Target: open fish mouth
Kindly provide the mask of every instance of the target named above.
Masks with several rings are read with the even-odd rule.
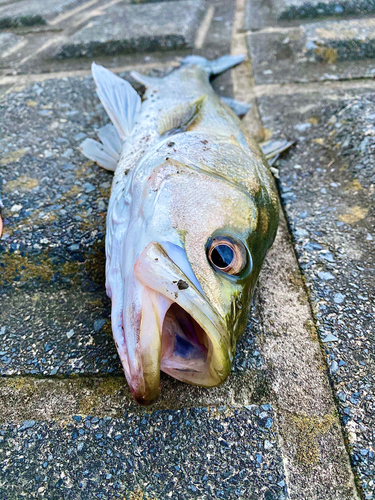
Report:
[[[209,368],[212,351],[212,344],[204,329],[196,322],[192,316],[175,303],[170,306],[165,316],[162,329],[161,350],[161,370],[166,373],[177,379],[193,383],[194,377],[198,374],[202,377],[208,377]]]
[[[122,342],[116,342],[127,379],[134,398],[141,404],[150,404],[158,398],[160,391],[160,370],[181,381],[206,387],[217,386],[225,380],[229,373],[231,365],[231,353],[229,335],[223,321],[205,297],[194,276],[183,271],[169,256],[163,246],[157,243],[150,243],[137,259],[134,268],[134,288],[139,298],[137,313],[138,321],[134,323],[129,318],[134,318],[134,307],[123,312]]]

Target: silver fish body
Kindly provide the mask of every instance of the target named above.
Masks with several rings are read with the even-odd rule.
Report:
[[[229,57],[210,62],[193,55],[185,60],[180,68],[163,78],[153,78],[132,74],[147,87],[142,103],[128,83],[100,67],[94,65],[93,72],[99,95],[117,130],[107,128],[102,134],[102,145],[87,143],[82,145],[82,152],[104,166],[115,170],[107,218],[106,253],[106,286],[108,295],[112,298],[112,326],[114,338],[132,394],[140,404],[148,404],[157,399],[160,389],[160,370],[184,382],[209,387],[221,384],[229,375],[235,352],[236,341],[246,327],[254,287],[264,258],[275,237],[278,221],[278,202],[274,182],[266,160],[258,146],[243,127],[239,119],[211,88],[209,75],[227,69],[239,61]]]

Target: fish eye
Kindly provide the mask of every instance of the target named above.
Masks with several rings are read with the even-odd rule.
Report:
[[[244,246],[241,242],[228,237],[216,237],[211,240],[207,253],[208,259],[213,268],[231,275],[238,275],[245,267],[247,263],[247,254]]]

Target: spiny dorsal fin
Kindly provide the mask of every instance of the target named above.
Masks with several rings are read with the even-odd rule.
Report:
[[[159,85],[162,80],[162,78],[156,77],[152,77],[144,75],[141,74],[135,71],[131,71],[130,75],[138,82],[142,84],[147,88],[151,87],[155,87]]]
[[[98,95],[104,107],[116,129],[122,141],[126,136],[130,134],[134,126],[135,119],[141,108],[141,98],[129,83],[125,80],[113,74],[112,72],[101,66],[94,63],[92,65],[92,72],[97,88]]]
[[[162,115],[158,123],[158,132],[160,136],[172,135],[178,133],[186,131],[197,119],[208,96],[204,95],[192,102],[184,104],[179,103],[176,107]]]

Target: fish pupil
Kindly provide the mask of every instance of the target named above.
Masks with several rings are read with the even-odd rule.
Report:
[[[232,262],[234,257],[234,253],[231,247],[227,245],[218,245],[212,250],[211,255],[211,260],[214,265],[220,269],[224,269],[229,266]]]

